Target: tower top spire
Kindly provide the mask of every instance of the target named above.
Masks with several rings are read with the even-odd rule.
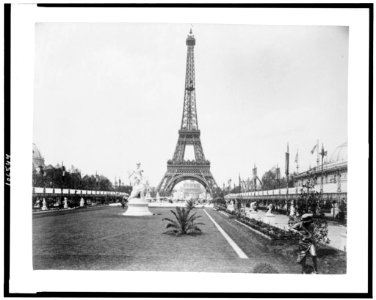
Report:
[[[191,26],[189,33],[187,37],[186,44],[188,46],[195,46],[195,39],[192,31],[192,27]]]

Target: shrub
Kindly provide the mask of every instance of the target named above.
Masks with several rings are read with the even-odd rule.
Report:
[[[301,216],[305,213],[313,213],[313,225],[314,229],[312,237],[316,244],[323,243],[328,244],[330,241],[328,237],[328,226],[327,221],[324,216],[320,211],[321,199],[321,194],[313,189],[314,185],[313,182],[309,182],[305,185],[304,185],[300,193],[298,203],[300,204],[298,210],[299,216],[290,217],[289,222],[289,226],[293,226],[295,224],[300,221]]]
[[[167,218],[163,218],[162,221],[167,221],[166,227],[167,231],[164,233],[173,233],[178,236],[185,234],[197,234],[201,233],[201,229],[197,225],[204,225],[204,223],[199,223],[195,221],[201,216],[196,216],[196,213],[190,214],[191,210],[184,208],[176,207],[176,212],[172,210],[170,211],[174,216],[176,220],[174,220]]]
[[[195,201],[191,199],[186,202],[186,207],[189,211],[195,208]]]

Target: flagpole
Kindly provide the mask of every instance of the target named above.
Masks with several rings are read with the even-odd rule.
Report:
[[[297,150],[296,159],[296,163],[297,175],[299,173],[299,169],[298,158],[298,152]]]
[[[286,200],[288,201],[289,192],[288,188],[288,184],[289,168],[289,146],[287,143],[287,147],[286,158],[285,165],[286,181]]]
[[[317,150],[316,148],[317,152],[317,167],[319,167],[319,155],[320,157],[319,148],[319,140],[317,140]]]

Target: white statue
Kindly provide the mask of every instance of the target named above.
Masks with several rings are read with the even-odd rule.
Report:
[[[268,206],[268,210],[265,215],[269,217],[275,216],[274,215],[272,212],[273,208],[273,204],[271,202]]]
[[[134,198],[142,198],[145,196],[146,186],[144,182],[143,181],[143,174],[141,173],[145,172],[141,169],[141,163],[137,163],[137,168],[129,177],[131,178],[132,176],[132,184],[133,188],[131,194],[128,199],[128,201]]]
[[[68,200],[65,196],[64,201],[64,208],[67,209],[68,207]]]
[[[40,199],[37,199],[35,204],[34,207],[35,208],[40,208]]]
[[[147,183],[144,182],[143,174],[143,170],[141,168],[141,164],[137,162],[137,168],[129,177],[131,180],[133,188],[131,193],[128,199],[128,206],[127,211],[122,215],[127,216],[148,216],[153,215],[148,208],[148,204],[146,200],[145,196],[147,189]]]
[[[257,211],[257,203],[256,202],[252,202],[250,205],[250,210],[253,212]]]
[[[43,198],[43,203],[42,210],[48,210],[47,205],[45,198]]]
[[[84,198],[81,198],[80,201],[80,207],[84,207]]]
[[[295,208],[294,203],[295,202],[291,201],[290,210],[290,217],[294,217],[296,213],[296,209]]]

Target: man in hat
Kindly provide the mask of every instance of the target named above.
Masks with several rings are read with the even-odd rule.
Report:
[[[310,253],[312,257],[313,265],[313,275],[318,273],[317,263],[316,248],[315,243],[313,237],[314,231],[313,218],[313,214],[305,214],[301,216],[301,221],[292,226],[291,230],[300,234],[301,238],[299,241],[299,252],[297,262],[302,265],[302,273],[306,273],[306,258],[308,253]]]

